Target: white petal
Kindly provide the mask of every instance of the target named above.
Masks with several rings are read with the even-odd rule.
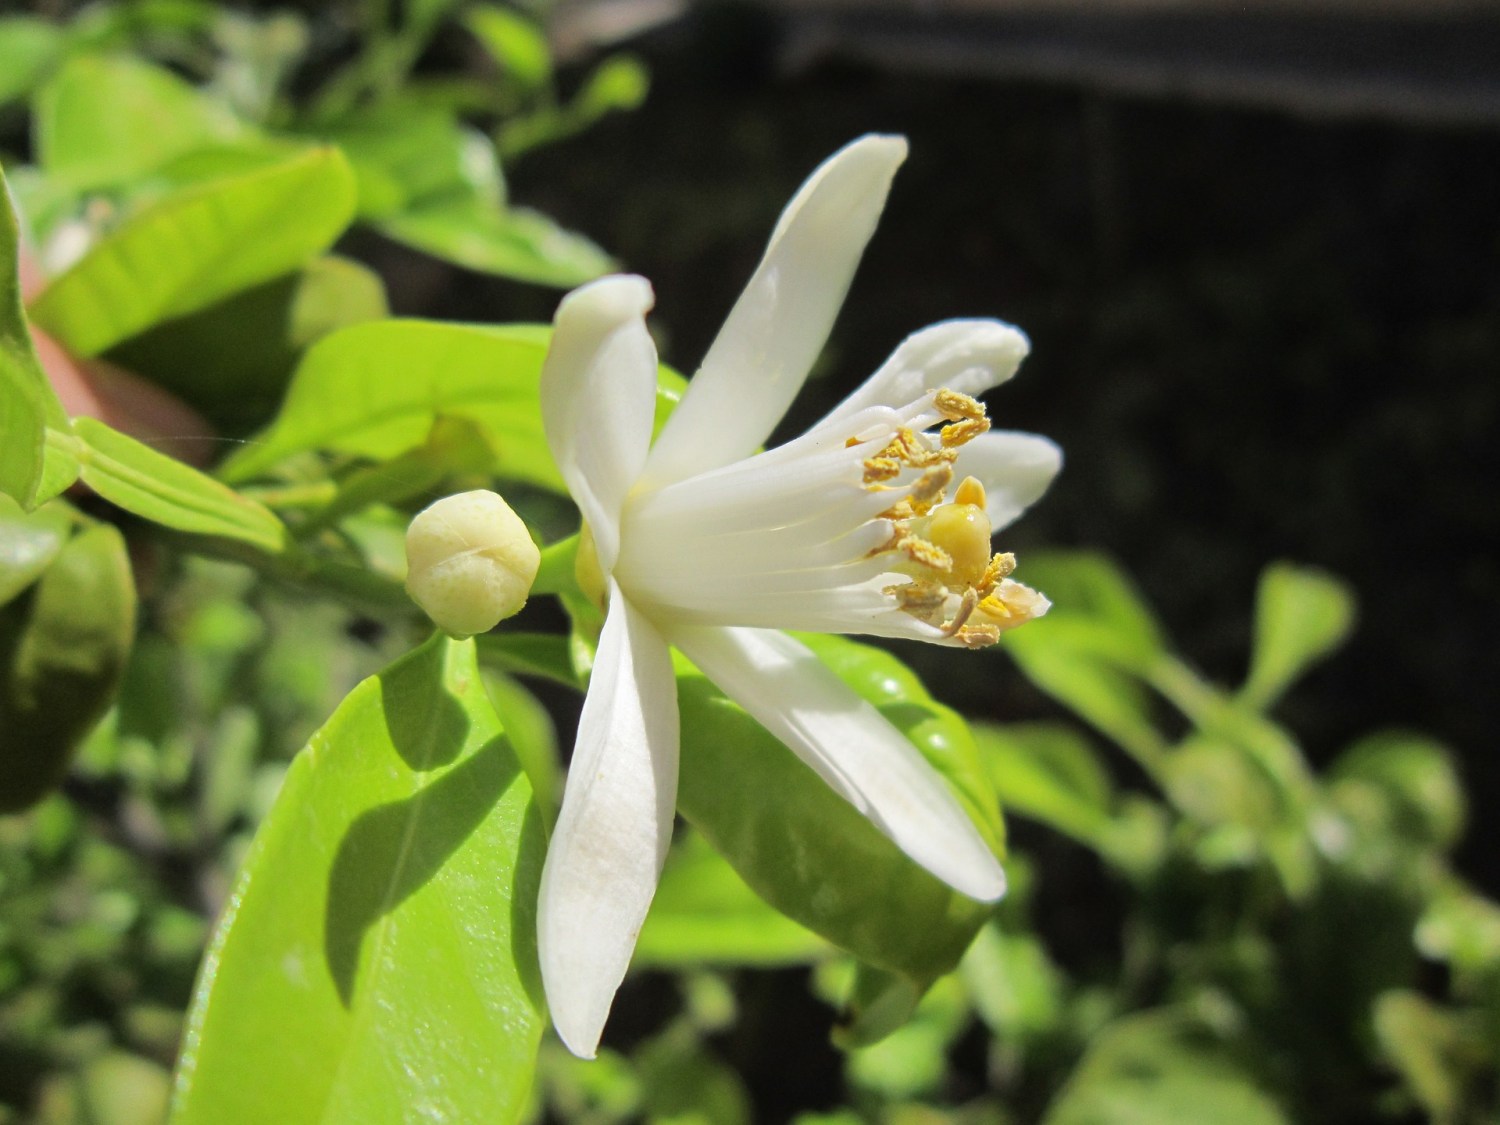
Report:
[[[986,508],[993,530],[997,531],[1013,522],[1028,507],[1043,495],[1062,465],[1062,452],[1055,443],[1041,436],[1011,431],[992,431],[964,445],[954,466],[956,480],[972,475],[983,484],[986,492]]]
[[[676,687],[668,647],[654,628],[614,586],[583,710],[562,807],[543,868],[538,907],[538,947],[543,981],[554,1024],[562,1040],[577,1056],[593,1057],[614,996],[625,973],[655,888],[671,837],[676,795],[679,735]]]
[[[599,279],[566,295],[556,312],[553,337],[542,371],[539,390],[545,434],[554,459],[593,534],[600,564],[607,575],[618,554],[620,509],[645,463],[654,415],[657,355],[643,319],[653,302],[652,288],[645,279],[627,274]]]
[[[884,204],[895,172],[908,150],[904,138],[868,135],[846,146],[817,169],[783,212],[763,258],[651,452],[645,476],[647,487],[655,487],[741,459],[762,445],[797,393],[824,343]]]
[[[804,646],[782,633],[760,629],[674,627],[669,639],[718,686],[798,755],[915,861],[959,891],[986,902],[1002,896],[1006,881],[999,863],[953,795],[913,745],[870,704],[858,696]]]
[[[996,320],[953,320],[932,325],[908,337],[876,372],[809,432],[843,421],[860,410],[881,405],[896,407],[915,401],[926,392],[945,388],[976,397],[1010,378],[1029,351],[1029,341],[1019,329]]]

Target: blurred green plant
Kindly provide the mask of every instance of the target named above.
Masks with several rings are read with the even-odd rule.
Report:
[[[89,6],[68,23],[0,17],[0,100],[30,109],[32,163],[5,164],[49,281],[23,289],[20,223],[0,207],[0,815],[0,1120],[118,1123],[176,1120],[376,1120],[420,1105],[450,1120],[746,1122],[764,1118],[734,1040],[766,969],[801,971],[829,1007],[848,1106],[801,1122],[1492,1121],[1500,1112],[1500,908],[1463,884],[1450,863],[1468,811],[1449,751],[1420,734],[1377,731],[1315,768],[1271,712],[1301,675],[1348,639],[1354,600],[1336,578],[1280,563],[1263,574],[1248,675],[1235,691],[1209,683],[1180,658],[1122,572],[1094,555],[1026,559],[1027,572],[1057,608],[1006,642],[1023,674],[1083,723],[967,724],[888,652],[834,638],[809,638],[821,659],[909,735],[999,847],[995,793],[1039,847],[1091,857],[1110,893],[1067,908],[1089,919],[1091,952],[1077,964],[1049,929],[1047,870],[1023,850],[1007,859],[1012,893],[993,914],[929,878],[691,667],[678,668],[684,739],[679,832],[635,962],[673,1010],[585,1064],[545,1040],[531,943],[536,869],[561,788],[558,737],[534,684],[576,689],[588,672],[597,617],[572,586],[574,520],[539,426],[537,387],[547,330],[389,319],[379,277],[329,249],[356,222],[456,265],[562,286],[609,267],[597,247],[507,200],[501,162],[576,132],[645,95],[645,72],[628,57],[605,59],[564,99],[544,35],[517,11],[481,3],[366,4],[332,49],[312,15],[247,15],[188,0]],[[401,589],[405,522],[430,497],[498,480],[549,546],[537,592],[559,594],[573,619],[570,634],[507,630],[464,643],[429,636]],[[163,455],[146,434],[63,409],[45,340],[83,368],[100,357],[179,397],[236,444],[211,474]],[[661,369],[657,422],[675,406],[683,380]],[[318,1050],[282,1030],[318,1027]],[[440,69],[455,43],[473,65]],[[804,855],[835,877],[805,879]]]

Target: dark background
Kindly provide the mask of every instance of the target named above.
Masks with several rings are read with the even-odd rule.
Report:
[[[780,208],[813,166],[867,130],[905,133],[912,149],[814,381],[786,426],[793,433],[870,373],[908,332],[949,316],[998,316],[1023,326],[1035,346],[1018,379],[989,397],[997,425],[1046,433],[1065,448],[1066,469],[1048,497],[1002,540],[1022,556],[1040,546],[1104,550],[1130,570],[1187,658],[1215,679],[1234,684],[1244,673],[1256,576],[1273,559],[1319,565],[1354,584],[1362,612],[1353,641],[1295,690],[1278,711],[1319,764],[1366,730],[1393,725],[1432,732],[1459,754],[1472,805],[1462,867],[1493,894],[1500,892],[1488,812],[1500,795],[1496,756],[1500,568],[1496,559],[1500,335],[1500,126],[1482,115],[1402,114],[1403,90],[1350,107],[1334,96],[1224,98],[1169,90],[1143,93],[1083,75],[979,76],[889,57],[873,62],[797,50],[794,22],[755,10],[708,8],[634,40],[655,76],[648,103],[511,168],[512,196],[588,233],[656,286],[655,328],[666,360],[691,372],[755,264]],[[468,275],[429,275],[414,261],[394,288],[398,308],[451,319],[548,319],[556,295]],[[1056,713],[1000,656],[932,662],[906,646],[943,699],[971,713],[1006,720]],[[1412,56],[1440,73],[1443,59]]]

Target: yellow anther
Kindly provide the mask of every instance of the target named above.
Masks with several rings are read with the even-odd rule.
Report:
[[[985,407],[973,397],[944,388],[937,391],[934,396],[934,405],[941,415],[950,421],[967,420],[977,420],[985,417]]]
[[[924,473],[913,485],[909,498],[913,506],[921,515],[934,504],[941,502],[943,491],[952,480],[953,472],[949,465],[941,465]]]
[[[1001,631],[998,627],[991,624],[966,624],[954,634],[954,638],[971,649],[979,649],[996,644],[1000,640]]]
[[[989,561],[982,578],[976,585],[982,596],[990,593],[1000,581],[1013,573],[1016,567],[1016,560],[1013,554],[1007,552],[994,554]]]
[[[982,509],[986,507],[987,498],[983,485],[978,479],[972,476],[966,476],[955,491],[954,502],[958,504],[964,504],[973,505]]]
[[[954,450],[986,432],[990,429],[990,421],[981,415],[977,418],[967,418],[944,427],[940,433],[940,440],[945,449]]]
[[[903,467],[901,463],[893,458],[882,456],[878,456],[867,459],[863,462],[863,482],[868,485],[893,479],[899,475]]]
[[[897,549],[905,553],[910,560],[931,569],[945,573],[952,569],[952,559],[944,549],[919,536],[907,535],[897,543]]]

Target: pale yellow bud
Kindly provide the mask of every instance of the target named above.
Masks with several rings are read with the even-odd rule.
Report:
[[[498,494],[481,489],[447,497],[427,507],[413,519],[406,536],[408,567],[407,592],[439,627],[454,635],[467,636],[485,632],[523,607],[540,565],[540,555],[523,522]]]

